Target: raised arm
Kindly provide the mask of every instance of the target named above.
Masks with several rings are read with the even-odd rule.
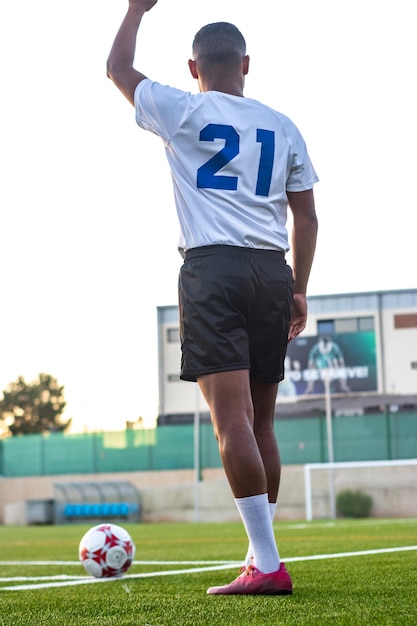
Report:
[[[157,0],[129,0],[128,10],[117,33],[107,61],[107,75],[115,84],[132,105],[134,105],[134,93],[137,86],[146,76],[140,72],[134,69],[133,65],[136,47],[137,33],[144,13],[150,10],[157,2]]]
[[[289,340],[293,339],[303,331],[306,325],[307,317],[307,302],[306,298],[307,286],[315,251],[318,227],[313,190],[303,191],[304,192],[287,192],[289,205],[293,215],[292,248],[292,264],[295,283],[294,296],[294,305],[289,334]]]

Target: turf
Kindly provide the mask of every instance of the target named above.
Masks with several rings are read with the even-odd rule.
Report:
[[[124,524],[137,545],[136,561],[125,577],[119,580],[68,586],[66,579],[51,579],[55,576],[86,576],[77,560],[78,542],[89,526],[79,525],[27,527],[1,527],[0,532],[0,626],[96,626],[214,626],[317,625],[411,625],[417,625],[417,520],[368,520],[301,523],[278,522],[274,526],[281,554],[293,578],[294,594],[284,597],[242,596],[238,597],[206,596],[206,587],[229,582],[236,574],[235,567],[217,571],[198,571],[180,574],[179,570],[202,569],[217,561],[238,561],[246,551],[246,540],[241,524]],[[327,555],[370,550],[370,553],[331,558]],[[371,551],[414,546],[411,550],[375,553]],[[61,583],[58,587],[30,588],[34,585]],[[129,577],[149,573],[149,577]],[[11,589],[20,585],[25,589]]]

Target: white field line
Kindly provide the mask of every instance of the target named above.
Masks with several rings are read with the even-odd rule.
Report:
[[[160,576],[165,576],[192,573],[199,573],[209,571],[216,571],[225,569],[240,568],[241,562],[238,563],[227,563],[227,564],[185,569],[150,572],[135,574],[126,574],[119,578],[105,578],[79,577],[76,579],[63,582],[48,582],[35,584],[0,587],[0,591],[14,590],[12,591],[28,590],[45,588],[73,586],[87,584],[112,582],[116,580],[122,580]]]
[[[89,577],[67,577],[69,579],[49,582],[57,577],[47,577],[48,582],[0,587],[0,591],[18,591],[57,587],[65,587],[86,584],[110,582],[123,579],[124,580],[153,577],[158,576],[166,576],[193,573],[198,573],[238,568],[242,562],[228,562],[221,564],[217,564],[210,566],[173,570],[150,572],[135,574],[127,574],[118,579],[106,578],[100,579]],[[359,551],[330,554],[313,555],[302,557],[292,557],[284,559],[286,563],[325,559],[353,557],[409,551],[417,550],[417,545]],[[156,562],[146,562],[151,565]],[[26,578],[26,582],[33,579]],[[160,560],[157,564],[163,564]]]
[[[214,560],[206,561],[195,560],[191,561],[165,560],[156,560],[150,561],[136,560],[132,563],[135,565],[150,565],[154,564],[159,565],[177,565],[181,564],[188,565],[186,564],[193,565],[233,564],[237,561],[225,560]],[[0,561],[0,566],[3,565],[47,565],[45,566],[54,565],[73,565],[80,566],[81,564],[79,560],[65,561],[23,561],[19,560],[7,561]]]
[[[77,579],[77,580],[81,578],[81,576],[71,575],[52,575],[48,576],[29,576],[31,577],[24,576],[4,577],[0,577],[0,582],[13,582],[22,581],[29,582],[27,581],[56,580],[72,580]],[[85,579],[88,576],[84,576]]]

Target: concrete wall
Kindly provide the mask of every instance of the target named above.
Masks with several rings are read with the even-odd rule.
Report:
[[[197,486],[194,481],[194,472],[190,470],[87,475],[54,476],[19,478],[0,478],[0,524],[23,525],[27,523],[27,500],[52,500],[54,496],[54,483],[76,481],[84,482],[122,480],[129,481],[141,491],[144,522],[192,521],[239,521],[232,494],[221,469],[203,470],[203,479]],[[400,467],[335,470],[333,475],[336,494],[343,489],[360,489],[371,496],[373,500],[372,517],[417,517],[417,461],[415,466]],[[277,511],[277,519],[305,519],[304,467],[291,465],[283,467],[280,493]],[[312,482],[314,495],[313,506],[314,517],[325,518],[330,516],[331,509],[329,501],[329,474],[321,470],[314,473]]]

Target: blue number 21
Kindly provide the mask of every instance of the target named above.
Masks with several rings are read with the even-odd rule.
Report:
[[[237,190],[238,176],[217,175],[215,174],[240,153],[240,136],[231,125],[209,124],[200,132],[200,141],[214,141],[214,139],[224,139],[225,145],[210,159],[197,170],[197,188],[203,188],[230,190]],[[273,168],[275,147],[275,136],[273,131],[257,129],[256,141],[261,144],[261,149],[258,170],[256,189],[255,194],[261,196],[268,196],[271,182]]]

